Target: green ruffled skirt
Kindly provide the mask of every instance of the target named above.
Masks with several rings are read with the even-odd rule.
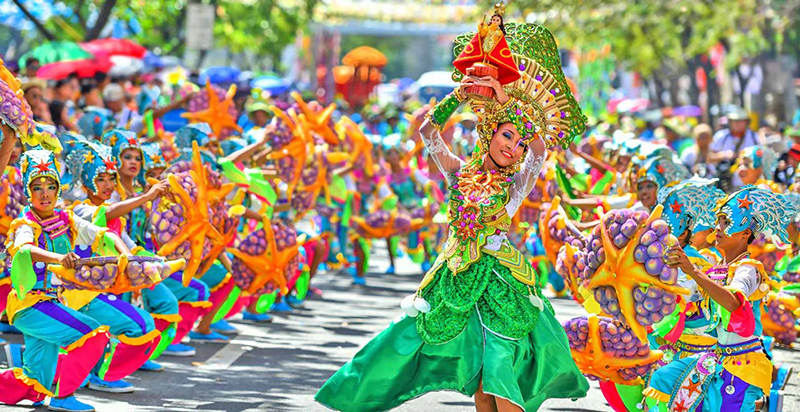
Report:
[[[466,271],[453,276],[446,267],[440,269],[435,278],[423,291],[422,295],[431,305],[432,311],[414,318],[403,316],[394,322],[366,345],[322,386],[315,398],[321,404],[340,411],[385,411],[429,392],[447,390],[473,396],[482,381],[484,393],[507,399],[527,411],[536,411],[547,398],[580,398],[586,395],[588,383],[572,360],[565,332],[554,316],[550,305],[543,297],[544,309],[540,311],[530,303],[527,286],[519,282],[491,256],[485,256]]]

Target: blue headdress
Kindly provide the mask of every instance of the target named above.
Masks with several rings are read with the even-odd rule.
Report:
[[[135,99],[140,114],[144,114],[148,109],[152,108],[157,101],[161,94],[161,89],[157,86],[143,85],[140,90]]]
[[[115,120],[112,112],[108,109],[91,106],[85,109],[84,113],[78,121],[77,125],[83,135],[90,139],[100,139],[103,134],[115,124]]]
[[[127,149],[135,149],[142,152],[141,144],[139,142],[136,133],[125,129],[117,128],[105,132],[102,136],[102,143],[107,146],[111,147],[112,151],[112,156],[117,160],[118,166],[122,166],[119,157],[122,152]]]
[[[23,153],[20,160],[20,168],[26,195],[30,199],[31,195],[30,190],[30,184],[38,177],[49,177],[55,180],[58,185],[58,194],[60,197],[61,191],[61,186],[58,162],[53,152],[39,148],[34,148]]]
[[[207,123],[194,123],[182,127],[175,132],[174,143],[180,154],[172,163],[177,163],[183,161],[192,161],[193,142],[196,142],[199,148],[202,162],[216,167],[217,163],[214,155],[203,148],[208,144],[213,133],[210,127]]]
[[[660,189],[671,183],[680,181],[684,179],[688,178],[688,171],[674,162],[672,156],[668,156],[667,153],[661,153],[645,159],[637,173],[636,184],[647,181],[654,182]]]
[[[677,237],[683,234],[687,229],[692,232],[705,230],[714,226],[715,216],[714,210],[717,203],[726,195],[715,186],[718,179],[705,179],[695,176],[678,184],[665,186],[658,192],[658,202],[664,206],[662,217],[667,223],[672,234]]]
[[[194,123],[182,127],[175,132],[174,143],[175,145],[181,153],[186,152],[191,153],[192,149],[192,142],[197,142],[198,146],[203,147],[208,144],[213,133],[210,127],[207,123]]]
[[[743,159],[750,159],[753,168],[762,168],[762,176],[767,179],[771,180],[777,166],[778,158],[774,151],[767,147],[761,146],[752,146],[741,151],[739,155],[740,160]]]
[[[144,153],[141,145],[135,132],[120,128],[115,128],[104,133],[102,137],[102,143],[107,146],[111,147],[112,153],[111,151],[112,157],[116,160],[118,168],[122,166],[121,158],[120,157],[122,152],[128,149],[135,149],[139,151],[144,160]],[[144,185],[143,174],[139,173],[137,179],[140,184]],[[142,171],[144,165],[142,163]]]
[[[146,175],[146,173],[155,168],[165,168],[168,166],[159,144],[155,142],[150,142],[142,145],[141,147],[144,154],[144,166],[142,169],[142,173]]]
[[[69,131],[65,131],[57,134],[63,148],[62,152],[60,154],[62,159],[67,160],[72,152],[79,146],[88,141],[83,135]],[[79,179],[79,176],[75,176],[73,180],[73,173],[66,173],[62,176],[61,183],[64,187],[70,187],[73,183]],[[67,170],[71,169],[67,163]]]
[[[783,195],[751,185],[747,185],[738,191],[729,195],[718,206],[716,210],[716,216],[724,215],[730,220],[730,224],[726,227],[725,232],[728,236],[741,232],[748,228],[752,230],[754,235],[763,234],[778,246],[783,245],[789,242],[787,228],[791,222],[796,212],[795,206]]]
[[[82,185],[88,188],[91,192],[96,194],[98,191],[95,182],[98,175],[102,173],[109,173],[114,174],[116,180],[117,170],[117,166],[110,147],[94,142],[80,142],[71,153],[67,157],[66,161],[67,167],[72,175],[76,185]]]
[[[242,138],[228,138],[220,142],[220,146],[224,155],[228,155],[242,149],[248,145],[248,141]]]

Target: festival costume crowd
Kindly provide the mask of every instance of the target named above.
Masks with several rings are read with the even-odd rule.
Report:
[[[8,161],[2,178],[0,222],[6,256],[0,290],[5,332],[22,333],[26,345],[6,345],[10,369],[0,372],[0,403],[31,401],[59,411],[92,411],[73,395],[81,387],[118,394],[135,390],[124,378],[138,370],[160,371],[160,356],[193,356],[196,342],[225,342],[237,329],[225,320],[240,313],[250,322],[270,322],[268,311],[288,311],[319,291],[311,285],[317,271],[341,270],[364,287],[373,245],[387,245],[393,274],[396,259],[409,257],[425,275],[417,291],[401,301],[402,316],[377,335],[323,385],[315,397],[324,406],[343,411],[385,411],[431,391],[450,390],[474,397],[477,411],[534,411],[550,398],[576,399],[587,395],[589,379],[596,380],[614,411],[779,411],[791,369],[773,364],[771,352],[775,344],[790,346],[797,338],[799,262],[796,258],[798,188],[792,177],[800,156],[797,143],[782,157],[748,128],[745,113],[728,114],[729,127],[712,136],[709,126],[696,126],[697,145],[691,146],[675,124],[665,122],[663,139],[641,138],[624,126],[612,133],[599,126],[585,133],[586,121],[560,63],[554,38],[543,26],[503,22],[504,7],[498,4],[489,22],[456,39],[455,77],[461,85],[440,102],[424,105],[406,116],[387,112],[383,123],[292,95],[288,104],[254,89],[240,118],[234,104],[235,86],[226,91],[210,84],[167,100],[149,84],[141,87],[132,106],[125,104],[125,89],[115,83],[105,85],[95,102],[89,86],[82,105],[62,105],[53,118],[40,99],[47,86],[32,78],[20,82],[3,67],[0,77],[1,160]],[[588,314],[559,325],[544,289],[579,302]],[[159,116],[185,105],[189,124],[170,134],[160,126]]]

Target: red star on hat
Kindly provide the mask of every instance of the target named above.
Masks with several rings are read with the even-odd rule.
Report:
[[[670,205],[672,212],[677,214],[682,212],[683,205],[677,202],[677,200],[672,204]]]
[[[129,145],[136,146],[138,145],[136,138],[128,138],[127,140]]]
[[[743,198],[739,199],[738,200],[740,209],[749,209],[750,205],[754,203],[753,201],[749,200],[749,194],[746,194]]]
[[[52,162],[46,162],[44,163],[40,163],[35,165],[35,166],[41,173],[48,171],[50,166],[52,165]]]
[[[659,164],[658,166],[657,164],[656,170],[659,174],[663,174],[665,170],[666,169],[662,166],[664,165]]]
[[[108,158],[104,159],[103,158],[103,162],[106,167],[107,170],[116,170],[116,164],[110,159],[106,159]]]

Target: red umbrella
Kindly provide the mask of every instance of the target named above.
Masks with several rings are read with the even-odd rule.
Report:
[[[80,44],[82,48],[96,55],[104,54],[110,56],[119,55],[142,59],[146,53],[146,49],[142,46],[130,40],[125,39],[105,38],[83,43]]]
[[[86,59],[70,61],[65,61],[47,64],[39,68],[37,72],[37,77],[44,79],[55,80],[59,80],[65,78],[74,72],[80,77],[84,78],[93,76],[98,72],[108,72],[113,65],[108,56],[102,55],[98,55],[90,59]]]

